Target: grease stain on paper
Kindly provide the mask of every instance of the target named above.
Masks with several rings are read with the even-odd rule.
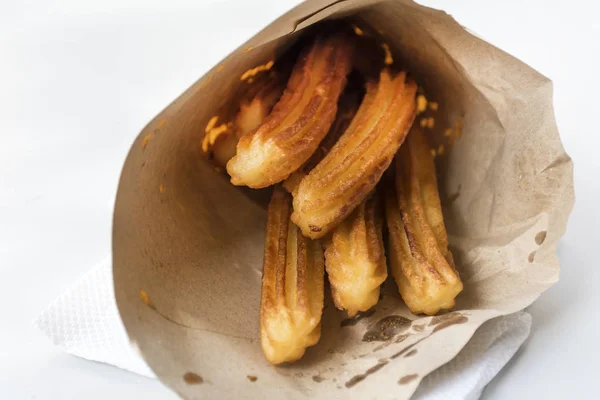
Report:
[[[432,332],[433,333],[444,329],[450,326],[458,324],[463,324],[467,322],[468,322],[468,318],[464,316],[458,316],[454,319],[445,321],[435,326]]]
[[[416,349],[412,349],[412,350],[405,354],[404,357],[405,358],[411,357],[418,353],[418,350]]]
[[[407,329],[411,323],[411,320],[401,316],[395,315],[391,315],[383,318],[371,327],[364,335],[362,341],[366,342],[379,341],[387,341],[393,338],[393,337]]]
[[[547,232],[545,231],[540,231],[540,232],[536,234],[535,239],[536,244],[538,245],[542,245],[546,238],[547,234]]]
[[[391,341],[389,341],[374,348],[373,351],[374,352],[380,351],[381,350],[389,346],[393,343],[400,343],[405,340],[411,335],[408,334],[401,334],[403,335],[398,335],[393,342]]]
[[[453,325],[459,324],[463,324],[468,322],[468,318],[460,313],[453,313],[445,314],[441,316],[433,318],[429,325],[434,327],[432,333],[439,331]]]
[[[386,365],[390,361],[384,360],[380,360],[377,364],[370,368],[364,373],[356,375],[346,382],[345,385],[348,389],[354,386],[365,379],[368,376],[378,371]]]
[[[403,376],[399,379],[398,384],[402,385],[410,383],[412,381],[418,377],[418,374],[411,374]]]
[[[199,375],[195,373],[191,372],[188,372],[183,375],[184,382],[191,385],[196,384],[201,384],[204,382],[203,378]]]
[[[428,335],[430,336],[427,336],[418,340],[414,343],[405,347],[396,353],[391,356],[390,358],[393,359],[397,358],[403,355],[408,352],[418,344],[424,340],[430,337],[432,335]]]

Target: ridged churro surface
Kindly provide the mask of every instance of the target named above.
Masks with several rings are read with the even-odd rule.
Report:
[[[291,196],[280,187],[276,185],[268,209],[263,270],[260,316],[260,334],[262,347],[267,360],[274,364],[296,361],[302,357],[307,347],[316,344],[320,337],[320,324],[324,299],[324,256],[320,242],[311,240],[303,236],[297,227],[290,221],[291,205]]]
[[[372,196],[360,204],[344,221],[334,228],[331,235],[325,242],[325,249],[326,269],[331,288],[333,300],[337,308],[347,311],[349,317],[355,316],[358,312],[367,311],[379,301],[380,287],[387,277],[387,270],[382,233],[383,215],[378,196]]]
[[[296,223],[305,235],[312,238],[319,238],[323,236],[350,214],[365,198],[375,186],[391,162],[412,124],[415,116],[415,104],[416,84],[406,78],[406,73],[402,72],[394,76],[387,68],[380,73],[379,82],[367,82],[366,92],[358,111],[345,132],[325,157],[300,183],[294,195],[292,220]]]
[[[359,94],[355,89],[341,95],[338,105],[338,110],[334,121],[328,133],[319,146],[309,159],[304,165],[290,175],[283,183],[284,188],[290,193],[294,193],[302,179],[322,160],[335,144],[348,127],[358,109],[360,98]]]
[[[389,251],[388,256],[392,272],[402,297],[412,312],[433,315],[443,309],[448,309],[454,306],[456,297],[464,288],[454,265],[452,255],[448,248],[448,240],[443,218],[436,179],[434,161],[425,137],[418,129],[413,128],[404,144],[400,149],[396,159],[395,184],[386,187],[386,216],[389,233]]]
[[[237,144],[236,155],[227,163],[227,170],[234,185],[244,185],[254,188],[262,188],[284,180],[307,161],[317,148],[329,130],[336,113],[338,99],[346,83],[346,78],[351,68],[352,45],[346,35],[336,35],[326,38],[317,38],[307,51],[300,55],[293,69],[286,88],[281,98],[264,122],[255,130],[243,136]]]

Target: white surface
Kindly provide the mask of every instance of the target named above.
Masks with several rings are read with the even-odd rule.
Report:
[[[30,324],[33,318],[53,299],[109,251],[112,205],[121,164],[133,139],[146,122],[218,60],[252,34],[247,21],[253,19],[266,24],[298,1],[286,0],[164,2],[133,0],[88,1],[62,0],[32,1],[0,0],[0,248],[0,302],[4,314],[0,326],[0,399],[126,398],[165,399],[176,397],[159,383],[110,367],[62,354]],[[596,93],[600,92],[599,8],[593,1],[499,1],[495,2],[423,0],[425,4],[444,8],[472,30],[554,79],[556,116],[564,144],[574,160],[577,203],[558,253],[562,264],[561,282],[544,294],[529,310],[533,317],[532,335],[517,355],[484,392],[484,398],[498,399],[590,397],[600,366],[600,323],[595,312],[600,300],[600,282],[596,254],[600,219],[597,203],[600,199],[600,141],[594,119],[597,112]],[[218,19],[231,4],[236,9],[224,20]]]
[[[35,325],[66,352],[87,359],[107,363],[149,377],[156,377],[137,352],[131,345],[119,315],[114,294],[111,256],[108,257],[89,271],[70,288],[59,296],[35,321]],[[415,400],[461,399],[478,399],[482,390],[510,359],[527,338],[531,325],[531,316],[524,311],[507,316],[495,318],[483,324],[456,357],[428,376],[421,382]]]
[[[129,339],[119,313],[115,297],[112,266],[112,257],[109,255],[80,278],[66,291],[60,294],[34,321],[34,325],[43,332],[56,345],[68,353],[89,360],[108,364],[151,378],[157,377],[141,356],[137,348]]]

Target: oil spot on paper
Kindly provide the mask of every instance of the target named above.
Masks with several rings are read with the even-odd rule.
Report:
[[[188,372],[184,374],[183,378],[185,382],[186,383],[191,385],[194,384],[202,384],[204,381],[202,377],[195,373],[191,372]]]
[[[545,241],[547,234],[547,232],[545,231],[540,231],[540,232],[536,234],[535,239],[536,244],[539,245],[543,244],[544,240]]]
[[[412,381],[418,377],[418,374],[411,374],[403,376],[399,379],[398,384],[403,385],[410,383]]]

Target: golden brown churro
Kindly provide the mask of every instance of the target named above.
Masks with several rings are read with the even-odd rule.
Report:
[[[325,39],[319,38],[297,60],[283,95],[271,113],[257,129],[243,136],[238,143],[236,154],[227,164],[227,170],[234,185],[244,185],[254,188],[262,188],[284,180],[310,158],[329,130],[336,114],[338,98],[346,83],[346,77],[351,67],[352,46],[345,35],[337,35]]]
[[[348,316],[351,317],[362,311],[366,311],[372,307],[379,301],[380,287],[387,277],[387,270],[382,233],[383,216],[378,197],[374,195],[360,204],[344,221],[334,228],[331,235],[325,242],[325,250],[326,268],[334,302],[337,308],[347,310]]]
[[[386,216],[389,233],[389,257],[391,268],[402,298],[413,313],[424,313],[428,315],[434,315],[442,309],[448,309],[454,306],[456,297],[464,288],[453,262],[452,255],[448,248],[448,240],[442,213],[436,179],[434,162],[426,139],[418,128],[413,128],[404,145],[400,148],[396,161],[395,188],[391,185],[386,188]]]
[[[306,236],[313,238],[322,237],[351,213],[357,205],[361,203],[377,183],[391,162],[395,153],[402,143],[414,119],[416,84],[406,78],[406,73],[402,72],[393,77],[387,68],[380,73],[379,83],[368,82],[365,96],[358,111],[346,131],[321,162],[301,181],[294,196],[292,219]]]
[[[348,127],[358,108],[360,99],[358,91],[350,91],[341,95],[338,105],[338,110],[334,121],[327,135],[320,144],[316,151],[312,155],[308,161],[300,168],[289,176],[283,183],[284,188],[290,193],[294,193],[301,180],[320,162],[335,144]]]
[[[302,357],[307,347],[316,344],[320,337],[320,323],[324,301],[324,257],[322,248],[320,243],[304,237],[296,226],[290,221],[291,205],[291,196],[280,187],[275,187],[268,209],[263,270],[260,316],[260,334],[262,347],[267,359],[274,364],[296,361]]]

